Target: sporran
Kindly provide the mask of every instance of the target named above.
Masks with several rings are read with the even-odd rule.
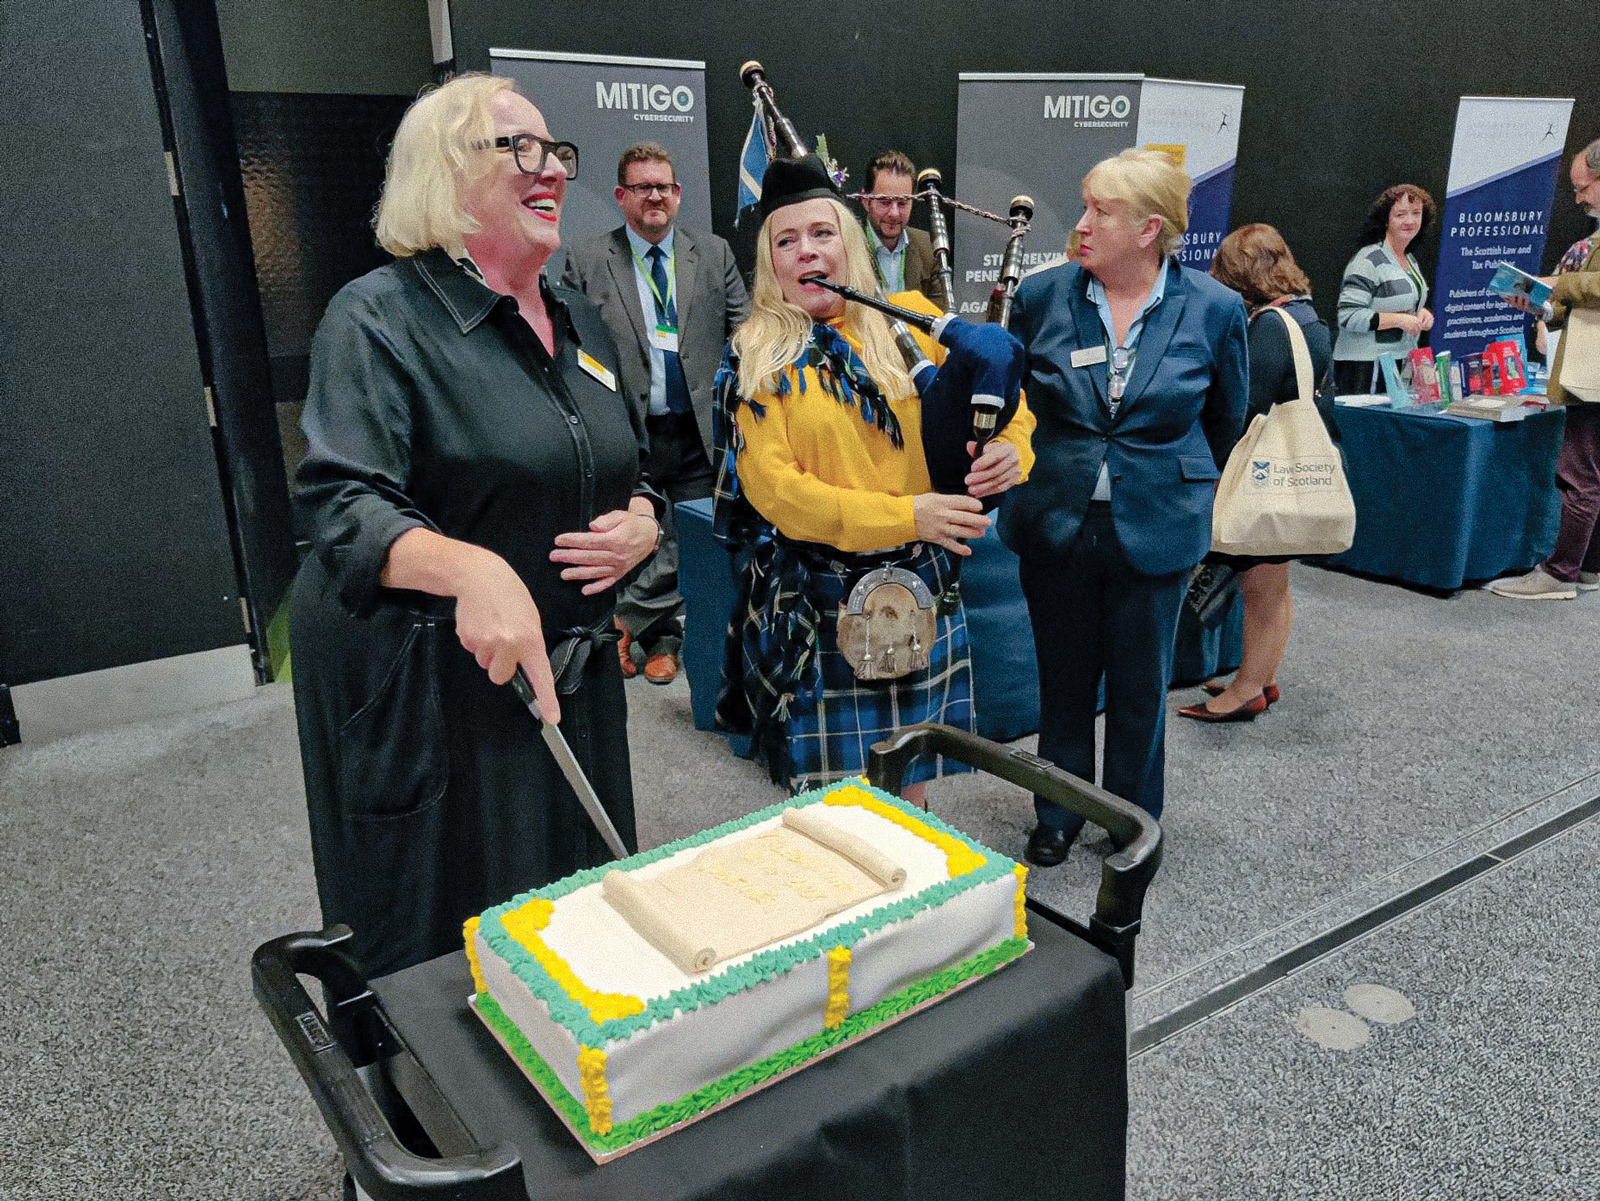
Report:
[[[935,596],[919,576],[904,568],[883,566],[867,572],[852,588],[845,603],[837,610],[837,646],[858,679],[865,681],[896,679],[927,668],[937,628],[937,609]]]

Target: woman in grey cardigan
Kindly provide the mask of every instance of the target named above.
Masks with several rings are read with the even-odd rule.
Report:
[[[1337,305],[1338,334],[1333,356],[1336,388],[1340,394],[1359,394],[1383,391],[1375,369],[1378,356],[1386,352],[1405,353],[1417,347],[1421,334],[1431,328],[1434,318],[1425,305],[1428,291],[1415,257],[1407,249],[1430,225],[1436,213],[1435,201],[1425,190],[1411,183],[1388,187],[1373,203],[1362,230],[1361,247],[1346,266]]]

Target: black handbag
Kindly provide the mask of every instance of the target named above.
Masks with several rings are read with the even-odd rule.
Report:
[[[1210,628],[1218,622],[1239,590],[1242,574],[1231,565],[1203,561],[1194,568],[1190,577],[1185,601],[1202,627]]]

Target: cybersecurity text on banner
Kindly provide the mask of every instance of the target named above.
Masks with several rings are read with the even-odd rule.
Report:
[[[1435,323],[1428,340],[1435,352],[1450,351],[1455,360],[1482,351],[1490,341],[1518,336],[1524,329],[1524,316],[1489,293],[1484,285],[1503,260],[1538,275],[1573,100],[1467,96],[1460,100],[1440,229],[1440,247],[1432,301]]]
[[[711,229],[711,213],[703,62],[547,52],[491,48],[491,72],[517,80],[520,90],[541,110],[553,138],[573,142],[581,148],[579,179],[568,185],[563,207],[561,238],[566,246],[620,226],[623,217],[614,199],[617,163],[625,148],[642,141],[656,141],[670,153],[682,191],[679,221],[690,228]],[[546,270],[550,278],[560,278],[565,254],[558,254]]]
[[[1093,164],[1135,143],[1141,76],[1125,74],[960,74],[955,195],[973,206],[1004,215],[1014,195],[1032,196],[1036,207],[1025,246],[1024,269],[1030,269],[1059,258],[1082,209],[1078,183]],[[1004,227],[958,210],[952,226],[953,262],[958,312],[982,316],[998,276],[1007,231]]]
[[[1137,145],[1170,150],[1194,181],[1189,204],[1189,229],[1177,259],[1186,267],[1207,271],[1218,245],[1230,228],[1231,204],[1244,91],[1242,86],[1203,82],[1145,78],[1138,106]]]
[[[1148,79],[1138,74],[962,74],[959,78],[956,192],[963,201],[1002,214],[1015,194],[1032,196],[1036,207],[1026,246],[1025,267],[1031,269],[1063,258],[1067,237],[1082,211],[1079,181],[1095,163],[1130,147],[1154,147],[1170,152],[1196,181],[1190,204],[1190,238],[1179,260],[1204,271],[1228,227],[1243,99],[1243,87],[1190,81]],[[952,229],[957,298],[962,313],[982,313],[997,278],[1006,233],[1002,227],[958,211]]]

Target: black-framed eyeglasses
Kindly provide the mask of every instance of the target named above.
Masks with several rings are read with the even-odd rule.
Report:
[[[671,195],[677,195],[681,190],[681,185],[676,181],[668,183],[655,183],[649,182],[617,185],[621,188],[641,200],[649,199],[657,195],[664,197]]]
[[[541,174],[552,156],[560,163],[568,180],[573,180],[578,176],[579,154],[577,146],[569,142],[548,140],[529,133],[497,136],[492,141],[475,143],[476,147],[510,151],[520,172],[530,175]]]

